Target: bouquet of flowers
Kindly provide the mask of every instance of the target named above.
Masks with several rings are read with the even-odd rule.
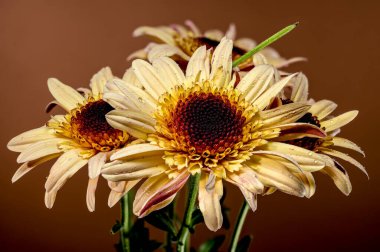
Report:
[[[147,26],[136,28],[134,36],[147,35],[156,41],[130,55],[131,65],[122,78],[114,76],[107,66],[91,77],[90,88],[73,88],[53,78],[48,79],[48,87],[54,99],[45,109],[48,113],[58,105],[67,112],[63,115],[54,115],[44,126],[24,132],[10,140],[7,148],[20,153],[16,160],[21,165],[12,178],[13,183],[33,169],[51,159],[57,159],[51,168],[45,184],[45,203],[47,208],[52,208],[58,191],[78,170],[88,166],[88,183],[86,200],[89,211],[95,211],[95,193],[99,179],[106,179],[110,190],[108,204],[111,208],[120,201],[122,218],[112,227],[112,233],[120,235],[120,242],[116,245],[117,251],[152,251],[158,249],[169,251],[217,251],[225,239],[224,235],[205,242],[198,248],[191,247],[190,238],[196,225],[204,223],[211,232],[227,226],[226,207],[223,203],[226,182],[238,187],[245,198],[229,240],[229,251],[248,251],[252,236],[239,237],[249,209],[256,211],[258,195],[269,195],[277,191],[300,197],[312,197],[315,191],[314,173],[319,172],[328,175],[343,194],[348,195],[352,188],[347,172],[340,163],[342,160],[356,166],[368,176],[363,165],[348,155],[336,149],[345,148],[365,154],[354,142],[338,136],[342,127],[352,121],[359,112],[354,110],[333,117],[336,104],[328,100],[315,101],[309,97],[307,77],[301,73],[287,73],[283,68],[304,58],[285,59],[268,46],[295,28],[297,24],[286,27],[259,44],[248,38],[236,38],[235,26],[231,25],[226,33],[216,30],[202,32],[189,20],[185,26],[179,25],[152,27]],[[145,221],[166,233],[166,240],[161,242],[150,240]],[[185,196],[185,210],[182,217],[176,210],[176,199]],[[187,187],[187,193],[177,194]]]

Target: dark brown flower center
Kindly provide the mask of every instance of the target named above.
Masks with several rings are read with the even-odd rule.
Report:
[[[71,132],[74,138],[82,144],[87,144],[99,151],[108,151],[117,148],[126,141],[127,135],[121,131],[113,128],[108,124],[106,120],[105,115],[113,109],[108,103],[102,100],[97,101],[89,102],[85,105],[72,113],[71,122]]]
[[[230,101],[227,96],[223,95],[207,93],[195,93],[188,96],[185,101],[181,100],[178,103],[173,113],[173,121],[169,126],[179,137],[183,139],[188,147],[193,147],[194,151],[199,154],[213,154],[224,152],[227,148],[231,148],[243,138],[242,131],[246,118],[242,115],[242,111],[237,108],[235,103]]]

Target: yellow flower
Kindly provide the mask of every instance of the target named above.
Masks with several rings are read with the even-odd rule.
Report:
[[[51,159],[58,158],[51,169],[45,185],[46,192],[45,197],[46,207],[51,208],[54,203],[57,192],[71,176],[88,163],[89,181],[87,191],[87,205],[90,212],[95,210],[95,192],[101,168],[113,152],[127,143],[129,136],[126,132],[112,128],[105,119],[105,115],[114,108],[102,99],[104,87],[107,81],[113,79],[111,71],[107,66],[95,74],[91,80],[90,89],[85,88],[79,89],[83,94],[53,78],[48,80],[48,87],[55,100],[48,106],[48,110],[54,105],[58,105],[67,111],[67,115],[55,115],[42,127],[30,130],[15,137],[8,142],[8,149],[20,153],[16,161],[22,164],[11,179],[13,183],[37,166]]]
[[[315,135],[311,136],[306,133],[294,135],[292,135],[290,140],[288,135],[283,131],[284,135],[276,139],[281,141],[310,150],[321,156],[327,155],[333,157],[333,161],[327,166],[320,171],[332,178],[336,186],[346,195],[350,194],[352,187],[347,172],[339,162],[335,158],[348,162],[357,167],[368,176],[364,166],[350,156],[335,149],[337,147],[353,150],[365,155],[358,145],[347,139],[336,136],[340,132],[340,128],[351,122],[358,114],[357,110],[347,112],[335,117],[330,114],[336,109],[337,104],[328,100],[321,100],[316,102],[308,99],[308,80],[304,74],[300,74],[284,89],[289,89],[284,95],[281,100],[281,104],[289,104],[293,102],[307,102],[311,104],[309,111],[296,122],[308,123],[324,131],[324,135],[316,139]],[[309,178],[312,175],[308,174]]]
[[[187,181],[191,174],[201,173],[198,196],[200,209],[210,230],[218,230],[222,224],[222,215],[219,200],[223,192],[223,179],[238,186],[249,203],[252,209],[256,210],[256,195],[264,192],[264,187],[274,187],[286,193],[302,197],[306,195],[308,185],[303,182],[302,170],[319,170],[325,166],[325,159],[307,150],[282,143],[272,143],[272,139],[279,137],[283,124],[289,130],[289,124],[299,119],[306,113],[310,106],[304,103],[293,103],[270,110],[265,110],[272,100],[294,76],[290,76],[279,81],[279,74],[273,66],[267,65],[257,66],[246,75],[234,89],[235,77],[232,73],[232,41],[224,38],[215,49],[211,59],[211,51],[202,46],[196,50],[189,60],[185,74],[172,59],[165,57],[154,59],[152,64],[140,59],[133,61],[131,70],[128,71],[129,79],[141,84],[143,89],[117,79],[107,84],[105,94],[107,101],[117,109],[108,113],[106,117],[109,124],[118,129],[127,131],[130,135],[150,142],[131,145],[118,151],[111,156],[111,163],[107,163],[102,170],[103,176],[110,181],[121,183],[128,181],[135,183],[142,179],[146,179],[138,190],[134,201],[133,210],[136,215],[142,217],[169,204]],[[303,131],[314,127],[309,124],[296,124],[295,133],[300,127]],[[118,105],[123,96],[130,102],[123,109]],[[279,151],[274,150],[279,144],[292,147]],[[277,160],[286,160],[291,165],[286,165]],[[296,152],[297,156],[293,159],[288,155]]]
[[[219,30],[209,30],[202,33],[194,23],[189,20],[185,22],[186,26],[175,24],[168,26],[161,26],[157,27],[143,26],[136,29],[133,34],[135,37],[145,35],[154,39],[158,43],[151,43],[146,47],[131,54],[128,58],[131,59],[135,58],[148,59],[150,62],[156,58],[164,56],[171,57],[182,64],[190,59],[198,47],[205,45],[207,49],[216,47],[224,36],[230,39],[234,40],[234,46],[232,50],[232,57],[235,59],[245,54],[256,46],[256,42],[249,38],[240,38],[235,40],[236,34],[236,30],[235,25],[231,24],[228,30],[225,34]],[[240,65],[240,68],[250,68],[252,64],[256,65],[263,64],[271,64],[278,68],[285,67],[292,63],[305,60],[305,58],[299,57],[288,59],[282,57],[273,48],[267,47],[259,53],[255,54],[251,60]]]

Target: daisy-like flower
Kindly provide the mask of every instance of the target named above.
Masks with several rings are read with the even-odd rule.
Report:
[[[67,111],[67,115],[55,115],[42,127],[30,130],[15,137],[8,142],[8,149],[20,153],[16,161],[22,164],[11,179],[13,183],[39,165],[51,159],[58,158],[50,170],[45,186],[46,191],[45,198],[46,207],[52,208],[58,191],[70,177],[87,164],[89,177],[86,200],[89,211],[95,211],[95,192],[101,168],[108,159],[112,152],[119,148],[124,147],[128,140],[129,136],[126,132],[110,127],[104,116],[113,109],[107,102],[102,99],[104,87],[107,81],[114,78],[108,67],[101,70],[92,77],[90,85],[91,89],[83,88],[79,89],[80,93],[71,87],[62,83],[58,80],[53,78],[48,80],[48,87],[55,100],[48,105],[48,111],[52,105],[58,105]]]
[[[225,37],[216,48],[210,61],[210,51],[204,45],[197,49],[189,60],[185,74],[172,59],[165,57],[154,59],[152,64],[140,59],[133,61],[132,70],[143,89],[117,79],[107,84],[106,100],[117,109],[107,114],[107,121],[115,128],[126,131],[136,138],[144,139],[149,143],[141,143],[128,146],[111,155],[112,162],[105,165],[101,172],[105,178],[116,183],[131,181],[135,183],[142,179],[146,179],[137,191],[132,210],[137,216],[142,217],[169,204],[187,181],[191,175],[200,174],[198,201],[208,229],[215,231],[222,226],[222,215],[219,201],[223,192],[223,179],[239,187],[252,209],[256,210],[256,195],[264,192],[266,187],[274,187],[286,193],[301,197],[309,195],[310,185],[302,170],[315,171],[324,167],[328,159],[300,147],[271,141],[280,136],[283,127],[290,132],[309,131],[317,135],[322,134],[318,128],[309,124],[288,125],[303,116],[311,106],[304,103],[293,103],[269,110],[265,110],[272,100],[294,76],[289,76],[279,81],[279,74],[273,66],[261,65],[251,70],[240,82],[237,88],[234,88],[235,79],[232,73],[232,62],[233,42]],[[122,97],[129,101],[122,110],[120,103]],[[290,148],[277,151],[278,146]],[[288,154],[294,154],[292,159]]]
[[[158,43],[151,43],[146,47],[131,54],[128,59],[138,58],[152,60],[159,57],[166,56],[171,57],[181,64],[188,61],[198,47],[205,45],[208,48],[215,48],[224,36],[235,41],[232,52],[233,59],[236,59],[252,49],[256,46],[256,42],[249,38],[242,38],[236,39],[236,30],[235,25],[231,24],[226,34],[219,30],[210,30],[203,32],[192,22],[188,20],[185,22],[186,26],[175,24],[168,26],[161,26],[157,27],[143,26],[136,29],[133,34],[135,37],[145,35],[150,37]],[[305,58],[299,57],[288,59],[282,57],[273,48],[267,47],[259,53],[255,54],[251,60],[240,65],[239,68],[249,68],[253,65],[265,64],[269,64],[273,65],[277,68],[285,67],[292,63],[305,60]]]
[[[308,80],[306,76],[302,74],[298,74],[298,76],[284,89],[288,89],[278,103],[285,104],[289,104],[296,102],[309,103],[311,106],[307,113],[297,120],[297,122],[308,123],[316,126],[325,132],[325,136],[319,137],[309,137],[302,134],[293,134],[292,139],[288,139],[289,135],[285,137],[281,137],[277,139],[293,145],[301,147],[312,151],[322,156],[327,155],[335,159],[331,166],[327,166],[320,171],[332,178],[335,184],[345,196],[351,192],[352,188],[347,172],[343,167],[336,159],[337,158],[350,163],[358,168],[368,176],[366,169],[363,165],[349,155],[335,149],[337,147],[353,150],[365,156],[360,147],[351,141],[337,136],[340,132],[340,128],[351,122],[358,114],[357,110],[347,112],[335,117],[330,114],[337,108],[337,104],[329,100],[321,100],[316,102],[308,97]]]

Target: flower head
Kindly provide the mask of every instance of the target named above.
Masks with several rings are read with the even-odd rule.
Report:
[[[147,35],[159,43],[151,43],[145,48],[137,51],[130,55],[128,59],[137,58],[148,59],[152,61],[157,58],[164,56],[171,57],[182,65],[185,64],[200,46],[206,46],[208,50],[211,48],[215,49],[224,36],[235,41],[232,50],[232,55],[233,59],[240,57],[252,49],[256,46],[256,42],[249,38],[240,38],[235,40],[236,34],[236,30],[235,25],[231,24],[226,34],[219,30],[210,30],[203,32],[191,21],[185,21],[186,26],[175,24],[168,26],[161,26],[157,27],[143,26],[136,29],[133,34],[135,36]],[[303,57],[297,57],[290,59],[286,59],[280,56],[279,53],[272,48],[266,48],[259,53],[255,55],[250,61],[240,65],[240,68],[250,68],[254,65],[265,64],[271,64],[278,68],[284,67],[292,63],[305,60]]]
[[[264,192],[266,187],[273,187],[290,194],[302,197],[306,195],[309,184],[304,182],[301,166],[305,165],[306,169],[319,170],[326,164],[323,158],[314,159],[315,155],[302,148],[295,148],[276,150],[281,143],[271,141],[280,136],[282,127],[292,131],[315,129],[309,124],[297,124],[295,128],[288,124],[299,119],[306,113],[310,106],[304,103],[294,103],[267,110],[272,100],[294,76],[289,76],[281,80],[276,69],[269,65],[261,65],[248,72],[235,89],[235,77],[232,73],[232,59],[233,45],[231,40],[224,38],[214,51],[210,62],[211,51],[204,45],[196,50],[190,59],[185,74],[171,58],[162,57],[154,60],[152,64],[139,59],[132,62],[132,71],[142,89],[119,80],[115,80],[107,84],[106,101],[112,105],[123,96],[131,102],[122,108],[117,103],[113,106],[117,109],[107,114],[107,121],[115,128],[127,131],[130,135],[143,139],[149,142],[127,146],[111,156],[112,162],[105,165],[102,171],[104,177],[113,182],[134,181],[147,178],[138,190],[134,203],[134,213],[141,217],[170,203],[191,175],[196,173],[201,174],[198,199],[199,205],[209,229],[218,230],[223,222],[219,200],[223,192],[223,179],[239,187],[253,210],[256,210],[256,195]],[[298,162],[287,153],[298,153]],[[320,134],[320,130],[316,129],[313,134]]]
[[[112,71],[107,67],[95,74],[91,80],[91,89],[81,88],[81,93],[53,78],[48,80],[48,87],[55,99],[48,107],[49,111],[54,105],[58,105],[67,111],[67,115],[55,115],[42,127],[30,130],[15,137],[8,142],[8,148],[13,151],[20,152],[16,162],[23,163],[11,179],[13,183],[35,167],[51,159],[58,158],[51,169],[45,185],[46,192],[45,203],[49,209],[53,206],[57,192],[71,176],[88,163],[89,179],[87,193],[87,206],[91,212],[95,207],[95,192],[101,168],[113,151],[125,146],[129,138],[128,134],[124,131],[112,128],[106,121],[105,115],[113,109],[103,98],[103,90],[107,81],[113,79]]]

